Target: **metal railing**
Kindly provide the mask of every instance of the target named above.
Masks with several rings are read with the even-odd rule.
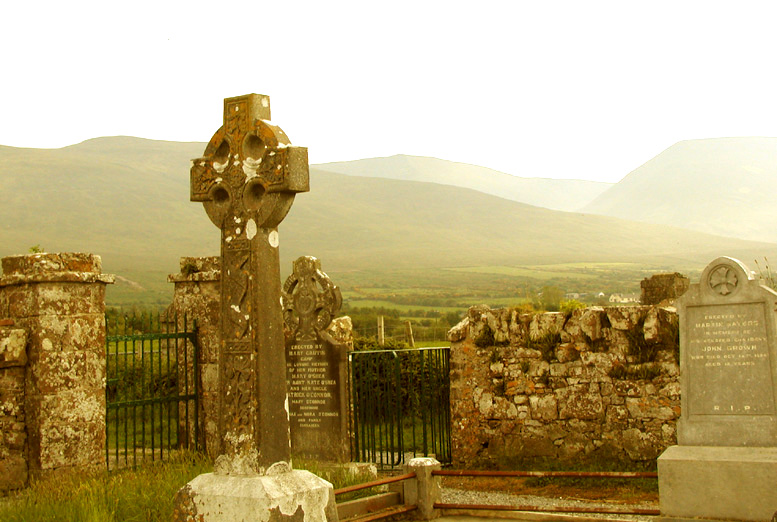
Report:
[[[396,467],[414,456],[433,456],[443,463],[451,462],[449,347],[397,350],[379,350],[351,352],[349,358],[352,415],[352,459],[367,462],[374,462],[381,469]]]
[[[134,467],[146,460],[164,460],[173,451],[186,448],[196,448],[200,437],[198,413],[198,347],[196,335],[196,322],[190,326],[186,317],[173,317],[167,320],[159,314],[106,316],[106,324],[109,334],[106,338],[106,464],[109,470],[129,466]]]

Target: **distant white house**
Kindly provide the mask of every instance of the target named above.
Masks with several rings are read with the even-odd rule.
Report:
[[[615,293],[610,295],[609,300],[610,303],[626,304],[629,303],[639,303],[640,299],[640,294],[625,294]]]

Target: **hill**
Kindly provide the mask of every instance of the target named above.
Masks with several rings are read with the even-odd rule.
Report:
[[[718,138],[679,142],[635,170],[580,210],[585,212],[659,224],[671,225],[713,234],[769,242],[777,241],[777,208],[772,200],[777,191],[777,138]]]
[[[735,255],[747,260],[766,255],[777,258],[777,246],[691,232],[679,228],[625,221],[609,217],[555,211],[527,205],[463,188],[430,183],[338,174],[312,167],[310,192],[298,195],[290,213],[280,228],[282,267],[290,269],[291,261],[302,254],[320,257],[325,271],[353,285],[371,285],[390,272],[397,289],[422,284],[451,285],[465,277],[449,269],[469,269],[488,274],[491,267],[514,267],[525,264],[623,262],[658,265],[673,270],[681,266],[700,266],[720,255]],[[124,137],[96,139],[58,150],[0,148],[0,256],[24,253],[37,243],[49,251],[85,251],[103,255],[104,270],[127,279],[111,289],[113,299],[128,302],[135,298],[164,305],[171,291],[165,274],[177,271],[179,256],[216,255],[219,251],[219,231],[209,222],[201,205],[189,201],[189,160],[200,155],[205,144],[160,142]],[[443,282],[432,283],[444,272],[450,276]]]
[[[467,188],[519,202],[555,210],[574,211],[586,204],[611,187],[612,183],[607,183],[569,179],[527,178],[515,176],[483,167],[433,158],[403,155],[351,161],[328,163],[316,165],[319,169],[352,176],[373,177],[413,181],[430,182]]]

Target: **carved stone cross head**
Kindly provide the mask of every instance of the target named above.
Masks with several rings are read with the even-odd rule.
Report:
[[[329,326],[341,307],[342,299],[340,290],[321,269],[321,263],[317,258],[310,256],[304,256],[297,259],[293,265],[293,272],[284,283],[282,294],[282,304],[285,323],[297,341],[316,341],[324,335],[324,330]]]
[[[257,227],[269,229],[276,228],[289,211],[296,193],[309,191],[309,174],[306,147],[292,147],[284,131],[270,123],[269,96],[254,94],[224,99],[224,124],[213,136],[205,149],[204,157],[193,160],[190,176],[191,200],[203,202],[207,214],[213,223],[224,231],[226,240],[237,239],[244,235],[249,240],[255,236]]]

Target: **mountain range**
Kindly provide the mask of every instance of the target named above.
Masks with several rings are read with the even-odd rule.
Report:
[[[632,172],[579,210],[586,212],[651,223],[671,225],[718,235],[763,241],[777,242],[777,207],[771,199],[777,192],[777,138],[717,138],[713,139],[682,141],[672,146]]]
[[[417,268],[432,270],[486,266],[516,266],[528,264],[619,262],[652,263],[672,269],[676,266],[702,266],[719,255],[735,255],[747,260],[766,255],[777,257],[777,247],[768,233],[758,237],[757,227],[736,237],[731,232],[748,228],[729,212],[729,226],[710,226],[715,235],[687,229],[706,223],[703,214],[662,224],[638,222],[663,213],[636,214],[629,220],[592,213],[620,214],[631,193],[631,207],[647,208],[641,197],[663,206],[662,194],[676,205],[700,197],[705,204],[696,206],[722,214],[746,185],[751,188],[749,219],[762,208],[763,216],[771,216],[763,190],[769,190],[767,175],[756,178],[761,185],[736,183],[737,178],[721,174],[729,183],[694,172],[695,188],[690,191],[676,173],[683,171],[681,154],[671,148],[615,185],[569,180],[526,180],[483,168],[428,158],[401,156],[311,166],[309,193],[298,194],[287,218],[280,226],[282,266],[287,267],[300,255],[317,255],[327,272],[373,272]],[[220,234],[206,216],[201,204],[189,202],[189,160],[200,156],[206,144],[155,141],[128,137],[99,138],[61,149],[26,149],[0,146],[0,256],[24,253],[35,244],[49,251],[81,251],[102,254],[104,270],[145,286],[153,279],[165,289],[164,274],[177,271],[179,256],[218,255]],[[591,213],[558,211],[541,205],[569,208],[578,205]],[[656,166],[667,163],[675,175],[658,176]],[[742,169],[767,169],[763,163],[748,162]],[[676,147],[693,152],[693,142],[683,142]],[[504,184],[500,197],[487,193]],[[693,153],[694,162],[705,154]],[[670,152],[672,160],[659,159]],[[706,142],[702,148],[712,155]]]

